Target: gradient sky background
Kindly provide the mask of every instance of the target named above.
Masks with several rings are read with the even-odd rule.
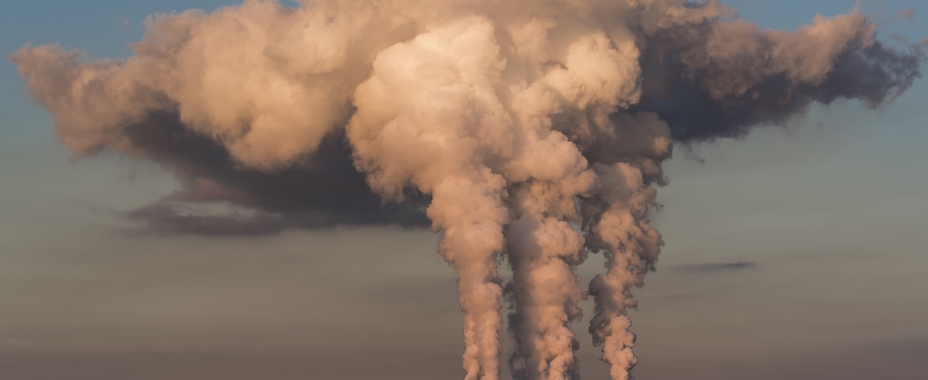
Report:
[[[437,238],[429,232],[383,228],[295,231],[272,237],[151,236],[122,217],[121,213],[147,204],[177,187],[175,180],[153,164],[112,156],[70,161],[67,149],[54,138],[49,115],[30,101],[12,63],[0,63],[0,378],[20,380],[84,379],[103,380],[144,379],[184,380],[241,379],[460,379],[460,319],[452,270],[435,251]],[[928,147],[928,80],[920,80],[907,94],[881,111],[870,111],[853,101],[818,109],[788,127],[759,130],[745,139],[695,147],[690,155],[682,149],[665,165],[672,184],[658,191],[664,209],[654,218],[667,243],[657,269],[637,293],[642,308],[632,315],[638,337],[639,380],[844,379],[924,380],[928,374]],[[90,58],[129,56],[128,43],[140,39],[145,15],[192,8],[213,9],[233,0],[176,0],[133,2],[117,0],[51,1],[5,2],[0,8],[0,52],[8,54],[28,43],[53,43],[87,50]],[[815,14],[832,15],[852,10],[856,0],[727,1],[747,19],[766,27],[792,29],[811,21]],[[864,12],[889,21],[902,9],[915,9],[916,20],[888,22],[881,36],[897,32],[918,41],[928,35],[928,2],[888,0],[863,4]],[[605,379],[607,371],[588,339],[585,320],[575,325],[583,345],[579,355],[585,379]],[[586,281],[601,269],[602,259],[594,255],[580,270]]]

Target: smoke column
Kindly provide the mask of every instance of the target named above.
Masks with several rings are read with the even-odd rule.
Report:
[[[463,366],[466,380],[498,380],[503,297],[512,303],[508,326],[516,345],[509,361],[514,379],[579,379],[579,367],[574,354],[580,343],[568,327],[583,316],[577,303],[591,295],[596,305],[589,329],[615,380],[626,380],[637,361],[627,308],[636,306],[631,291],[655,265],[662,245],[661,235],[647,223],[659,186],[666,183],[661,167],[677,144],[743,136],[754,126],[783,124],[815,103],[857,98],[874,109],[901,94],[919,75],[924,58],[920,45],[887,46],[876,39],[877,25],[856,10],[831,18],[816,16],[813,23],[794,32],[758,29],[715,0],[527,0],[523,1],[305,0],[292,8],[271,0],[251,0],[210,13],[195,11],[149,17],[145,36],[129,59],[86,61],[81,53],[54,45],[28,46],[11,55],[35,100],[52,112],[56,134],[77,157],[112,152],[156,162],[177,176],[184,188],[130,214],[160,232],[202,234],[267,234],[287,229],[380,224],[418,226],[427,223],[441,236],[439,252],[456,269],[464,335]],[[574,269],[591,253],[606,256],[606,272],[590,280],[588,292]],[[217,202],[249,211],[221,215],[201,214],[195,206]],[[512,282],[503,285],[497,267],[504,257],[512,268]]]

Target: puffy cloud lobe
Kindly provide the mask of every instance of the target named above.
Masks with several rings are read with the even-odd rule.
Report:
[[[509,325],[517,346],[511,361],[514,378],[562,380],[579,376],[574,353],[578,343],[567,325],[581,316],[577,303],[586,296],[573,269],[591,252],[607,256],[607,272],[591,280],[589,291],[597,305],[589,327],[615,379],[627,379],[636,361],[626,308],[636,306],[631,292],[656,262],[663,240],[646,218],[657,194],[653,185],[666,183],[660,164],[671,156],[673,143],[742,136],[755,126],[780,123],[816,104],[856,98],[875,108],[901,94],[920,74],[922,47],[892,48],[875,39],[876,26],[857,11],[831,18],[820,17],[796,32],[765,30],[732,18],[732,12],[714,0],[698,3],[681,0],[447,1],[303,1],[295,8],[270,0],[252,0],[211,13],[193,11],[150,18],[147,32],[130,59],[86,62],[79,53],[52,46],[28,46],[11,56],[36,100],[52,112],[56,133],[78,157],[109,151],[157,163],[177,176],[183,188],[129,214],[163,233],[261,235],[288,229],[367,224],[431,225],[442,236],[438,252],[456,267],[465,341],[464,364],[466,379],[495,380],[499,375],[500,296],[514,303]],[[503,287],[496,267],[502,253],[514,270],[513,281]],[[236,212],[210,215],[196,205],[231,204]]]
[[[135,46],[137,56],[126,62],[125,66],[137,66],[147,75],[134,78],[142,85],[160,92],[177,104],[181,121],[192,130],[220,140],[235,160],[246,166],[266,171],[287,166],[313,151],[328,132],[348,117],[346,110],[352,87],[362,80],[364,71],[347,62],[349,50],[355,37],[366,25],[370,10],[359,6],[341,8],[327,5],[291,9],[272,1],[248,1],[239,7],[228,7],[211,14],[190,11],[175,15],[157,16],[148,21],[149,30],[144,40]]]

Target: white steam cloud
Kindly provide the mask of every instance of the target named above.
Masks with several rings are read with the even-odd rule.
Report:
[[[501,298],[514,303],[508,322],[516,344],[510,363],[515,379],[578,379],[579,369],[574,354],[580,344],[568,326],[582,317],[577,303],[592,294],[597,306],[589,328],[615,380],[627,380],[636,361],[627,309],[636,305],[631,293],[656,262],[662,245],[661,235],[647,223],[649,210],[655,203],[655,184],[664,184],[661,163],[670,157],[673,143],[743,135],[752,125],[782,122],[814,102],[827,103],[840,98],[861,98],[874,107],[902,92],[918,76],[922,58],[920,48],[890,49],[875,39],[876,26],[857,11],[832,18],[817,17],[814,23],[793,33],[763,30],[737,19],[716,1],[652,0],[455,0],[439,2],[412,0],[305,0],[293,8],[272,0],[251,0],[210,13],[195,11],[153,17],[130,59],[85,62],[80,53],[55,46],[27,46],[11,56],[36,100],[52,112],[58,137],[78,156],[107,150],[158,162],[178,175],[186,189],[131,214],[163,230],[217,234],[226,226],[238,234],[275,233],[289,225],[314,228],[335,224],[395,223],[417,226],[418,205],[428,204],[426,215],[441,238],[439,252],[457,271],[465,344],[463,364],[467,380],[495,380],[500,372]],[[179,214],[170,204],[223,201],[257,211],[253,221]],[[607,272],[592,279],[587,293],[574,270],[592,252],[607,257]],[[505,288],[496,269],[503,254],[515,274]],[[382,200],[412,207],[384,209],[362,189],[365,182]]]

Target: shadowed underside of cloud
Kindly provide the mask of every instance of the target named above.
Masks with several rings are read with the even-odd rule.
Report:
[[[341,136],[334,135],[327,138],[313,155],[313,161],[308,160],[287,169],[271,173],[242,167],[234,162],[225,148],[214,140],[192,131],[183,124],[175,112],[155,112],[125,128],[133,155],[157,162],[175,174],[183,182],[183,189],[168,195],[163,200],[129,212],[129,219],[145,221],[155,232],[202,235],[261,235],[278,233],[288,228],[320,229],[348,225],[397,225],[405,227],[425,227],[430,225],[423,211],[425,199],[420,197],[403,204],[384,204],[366,185],[363,175],[353,168],[349,151]],[[189,209],[200,203],[208,204],[227,202],[235,206],[257,211],[247,213],[205,214]]]

